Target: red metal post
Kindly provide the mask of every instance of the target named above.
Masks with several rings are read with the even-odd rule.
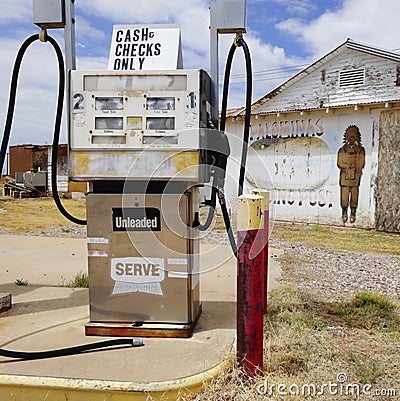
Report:
[[[260,235],[262,210],[262,197],[257,195],[241,195],[238,201],[238,229],[237,238],[238,244],[237,257],[237,356],[239,364],[250,376],[263,374],[263,308],[264,288],[263,264],[262,239],[263,235]]]

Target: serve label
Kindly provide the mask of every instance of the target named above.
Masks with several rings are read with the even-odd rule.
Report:
[[[125,257],[127,258],[111,258],[111,278],[116,282],[113,290],[113,294],[131,293],[138,292],[160,295],[162,295],[162,291],[160,283],[164,280],[165,276],[164,261],[163,257],[161,258]]]

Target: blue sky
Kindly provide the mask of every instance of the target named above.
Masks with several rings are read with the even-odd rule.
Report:
[[[253,101],[262,96],[286,80],[295,73],[342,43],[349,37],[360,42],[391,50],[400,48],[397,17],[400,13],[400,2],[395,0],[286,0],[247,0],[247,33],[245,37],[252,53],[254,77]],[[111,0],[75,0],[76,19],[77,69],[107,69],[108,55],[113,24],[132,23],[175,23],[181,25],[183,46],[184,68],[209,68],[209,0]],[[57,84],[57,70],[56,61],[49,45],[36,42],[28,52],[22,68],[17,101],[16,114],[10,144],[31,143],[51,143]],[[0,15],[0,86],[0,127],[3,132],[12,66],[19,47],[25,38],[40,31],[33,23],[32,0],[0,0],[2,11]],[[241,52],[237,52],[232,73],[232,86],[230,94],[230,107],[244,105],[243,83],[245,70]],[[233,35],[224,35],[220,40],[220,68],[224,66],[227,51],[233,39]],[[49,33],[63,45],[63,30],[50,30]]]

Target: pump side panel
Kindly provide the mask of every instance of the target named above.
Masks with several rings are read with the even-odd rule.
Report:
[[[189,197],[181,194],[151,195],[135,194],[123,195],[89,194],[87,199],[88,217],[89,286],[90,306],[90,322],[112,322],[187,323],[192,321],[191,294],[191,274],[190,245],[186,223],[189,215]]]

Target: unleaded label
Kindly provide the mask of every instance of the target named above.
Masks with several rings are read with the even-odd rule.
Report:
[[[161,231],[160,210],[156,208],[113,208],[112,211],[113,227],[113,231]]]

